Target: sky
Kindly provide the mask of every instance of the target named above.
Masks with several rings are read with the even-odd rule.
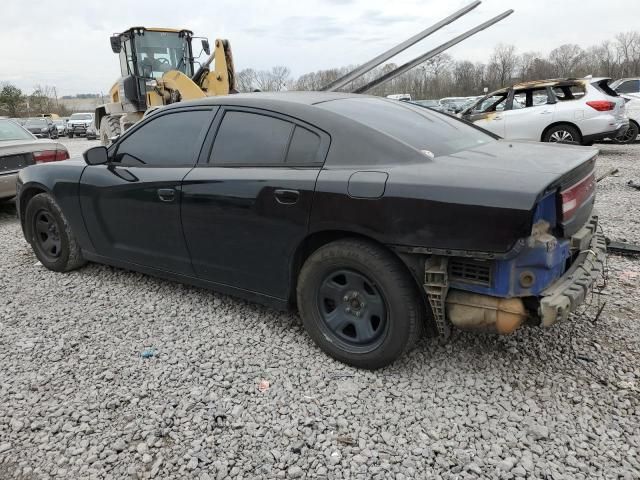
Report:
[[[178,0],[112,0],[105,2],[86,0],[2,0],[0,11],[0,82],[11,82],[29,94],[37,84],[55,86],[59,95],[107,92],[119,75],[119,63],[109,44],[110,35],[134,26],[186,28],[201,36],[230,39],[237,71],[244,68],[267,69],[276,65],[288,65],[294,77],[316,70],[362,63],[463,7],[473,0],[268,0]],[[511,0],[484,0],[482,4],[466,16],[416,45],[395,59],[397,63],[406,61],[423,53],[474,26],[510,8],[516,10],[513,15],[451,49],[449,53],[459,59],[486,61],[495,45],[501,42],[515,44],[519,52],[536,51],[545,54],[562,43],[577,43],[584,48],[614,37],[617,33],[639,29],[640,2],[636,0]]]

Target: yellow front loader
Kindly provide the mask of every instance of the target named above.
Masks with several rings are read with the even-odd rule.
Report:
[[[137,27],[132,27],[124,32],[111,36],[111,48],[119,57],[122,77],[111,87],[109,94],[109,102],[96,108],[95,122],[102,144],[105,145],[143,117],[146,112],[167,104],[210,96],[225,95],[235,92],[235,74],[230,46],[227,40],[216,39],[212,53],[207,39],[201,38],[202,50],[209,58],[194,71],[195,64],[192,43],[196,38],[190,30],[183,30]]]

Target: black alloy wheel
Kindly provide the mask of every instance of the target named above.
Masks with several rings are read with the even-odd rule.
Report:
[[[324,329],[338,341],[342,344],[343,349],[354,353],[365,352],[374,349],[381,343],[387,324],[387,310],[386,303],[381,293],[375,284],[363,274],[352,270],[341,269],[332,272],[325,276],[318,292],[318,305],[323,322]]]
[[[425,321],[426,309],[418,288],[410,273],[397,256],[383,246],[365,239],[345,238],[328,243],[318,248],[306,259],[299,273],[297,284],[297,304],[305,329],[317,345],[333,358],[358,368],[375,369],[384,367],[392,363],[413,347],[422,334]]]
[[[41,209],[34,215],[32,225],[36,247],[42,255],[46,257],[49,261],[54,261],[60,257],[62,246],[59,227],[55,219],[49,210]]]

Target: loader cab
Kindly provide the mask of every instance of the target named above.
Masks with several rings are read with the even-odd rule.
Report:
[[[165,73],[172,70],[178,70],[190,77],[194,74],[194,60],[192,50],[192,41],[193,33],[188,30],[150,29],[142,27],[133,27],[122,33],[114,35],[110,38],[112,50],[119,55],[120,64],[122,77],[133,76],[137,78],[152,79],[159,79]]]

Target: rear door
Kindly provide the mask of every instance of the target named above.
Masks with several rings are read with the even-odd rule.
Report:
[[[546,86],[539,88],[535,88],[514,90],[514,93],[509,110],[503,113],[505,121],[505,139],[522,140],[540,141],[544,131],[549,125],[553,123],[556,106],[555,101],[550,91]]]
[[[218,114],[216,135],[207,140],[211,148],[204,153],[198,166],[185,177],[182,187],[183,196],[182,217],[185,238],[197,276],[206,280],[283,299],[287,297],[292,261],[296,248],[306,236],[316,181],[329,145],[329,136],[312,126],[275,113],[229,106]]]
[[[97,254],[108,258],[180,274],[194,275],[182,232],[180,212],[182,198],[181,183],[186,174],[194,167],[207,131],[213,117],[212,108],[179,109],[156,114],[129,133],[110,150],[110,165],[87,166],[81,178],[80,191],[81,208],[86,226]]]

